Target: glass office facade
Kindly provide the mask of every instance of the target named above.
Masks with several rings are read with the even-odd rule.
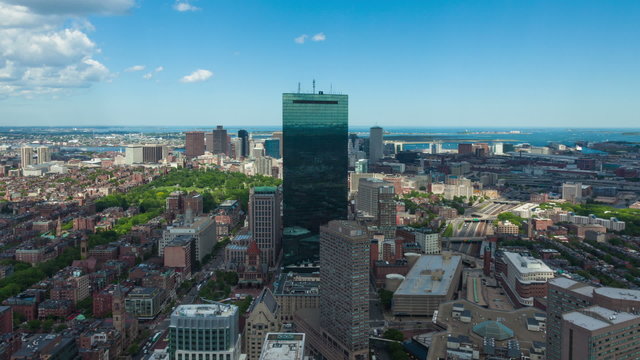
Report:
[[[278,139],[267,139],[264,141],[265,155],[277,159],[281,158],[280,149],[280,140]]]
[[[319,256],[319,227],[333,220],[347,218],[348,170],[347,144],[348,140],[348,95],[284,93],[283,98],[283,164],[284,232],[283,245],[285,265],[297,264],[308,260],[317,261]]]

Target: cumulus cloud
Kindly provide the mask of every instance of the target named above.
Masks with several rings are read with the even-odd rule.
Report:
[[[322,32],[320,32],[310,37],[306,34],[303,34],[295,38],[294,37],[294,42],[298,44],[303,44],[310,38],[311,41],[318,42],[325,41],[326,39],[326,35]]]
[[[145,69],[145,66],[143,65],[135,65],[130,67],[126,69],[125,68],[125,72],[134,72],[141,71]]]
[[[295,38],[294,37],[294,42],[298,44],[304,44],[306,40],[308,37],[308,35],[304,34],[303,34],[299,36]]]
[[[162,66],[157,66],[153,71],[143,75],[143,79],[148,80],[152,79],[156,73],[158,73],[164,70],[164,67]]]
[[[176,1],[176,2],[173,7],[176,11],[182,12],[197,11],[201,9],[189,3],[190,2],[184,1]]]
[[[327,40],[326,39],[326,35],[322,32],[315,34],[312,38],[312,40],[316,42],[323,41]]]
[[[94,30],[92,24],[87,20],[86,15],[114,15],[126,13],[135,4],[134,0],[58,0],[54,1],[32,0],[0,0],[0,97],[15,96],[30,96],[65,91],[75,88],[89,88],[93,83],[109,79],[111,73],[96,57],[101,51],[88,34]]]
[[[206,81],[207,80],[213,76],[213,74],[211,71],[202,69],[198,69],[189,75],[182,77],[180,81],[184,83],[190,83]]]

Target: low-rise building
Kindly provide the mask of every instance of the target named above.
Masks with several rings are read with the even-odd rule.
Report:
[[[34,360],[57,359],[75,359],[78,354],[78,348],[76,344],[75,338],[71,336],[51,334],[35,334],[24,341],[21,348],[11,356],[11,360]]]
[[[462,257],[446,252],[441,255],[424,255],[419,257],[398,288],[394,293],[392,303],[392,313],[397,316],[432,316],[434,311],[438,308],[439,304],[444,301],[452,300],[459,284],[462,270]]]
[[[194,241],[192,237],[187,235],[183,236],[178,236],[172,241],[167,244],[164,249],[164,266],[173,268],[184,275],[188,275],[191,274],[193,264],[195,261],[195,248],[193,245]]]
[[[268,333],[265,338],[259,360],[304,360],[305,342],[305,333]]]
[[[415,240],[425,254],[438,254],[442,251],[442,247],[439,232],[431,231],[427,229],[423,230],[418,228],[415,232]]]
[[[515,302],[523,306],[533,306],[534,297],[546,297],[547,291],[547,281],[555,276],[554,271],[545,264],[542,260],[536,259],[527,254],[514,253],[510,252],[504,252],[496,257],[496,272],[499,276],[501,282],[512,299]]]
[[[315,309],[319,308],[319,290],[320,280],[319,273],[298,273],[290,272],[288,273],[282,273],[278,279],[274,283],[274,295],[280,307],[280,318],[283,323],[288,323],[292,322],[296,311],[307,308],[311,308]]]
[[[162,304],[166,298],[166,293],[163,289],[157,288],[152,288],[136,287],[129,292],[125,298],[125,306],[126,312],[131,314],[141,319],[153,319],[160,312]]]
[[[507,220],[507,221],[499,221],[496,227],[496,234],[501,235],[518,235],[519,233],[519,227],[515,224],[514,224]]]
[[[44,301],[38,305],[38,319],[45,319],[52,316],[55,317],[64,318],[72,312],[74,308],[74,303],[70,300],[59,300],[49,299]]]

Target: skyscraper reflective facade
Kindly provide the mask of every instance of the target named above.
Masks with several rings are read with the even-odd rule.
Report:
[[[283,155],[284,237],[283,241],[284,265],[292,265],[308,260],[317,260],[319,256],[319,227],[333,220],[347,218],[348,170],[347,143],[348,139],[348,95],[285,93],[283,97]]]
[[[245,130],[239,130],[237,134],[237,138],[241,139],[241,145],[240,149],[236,149],[236,151],[240,153],[239,157],[245,158],[248,157],[249,153],[249,135],[247,131]]]

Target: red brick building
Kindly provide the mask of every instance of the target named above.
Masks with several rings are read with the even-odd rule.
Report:
[[[13,314],[12,310],[10,306],[0,306],[0,334],[5,334],[13,332]]]

